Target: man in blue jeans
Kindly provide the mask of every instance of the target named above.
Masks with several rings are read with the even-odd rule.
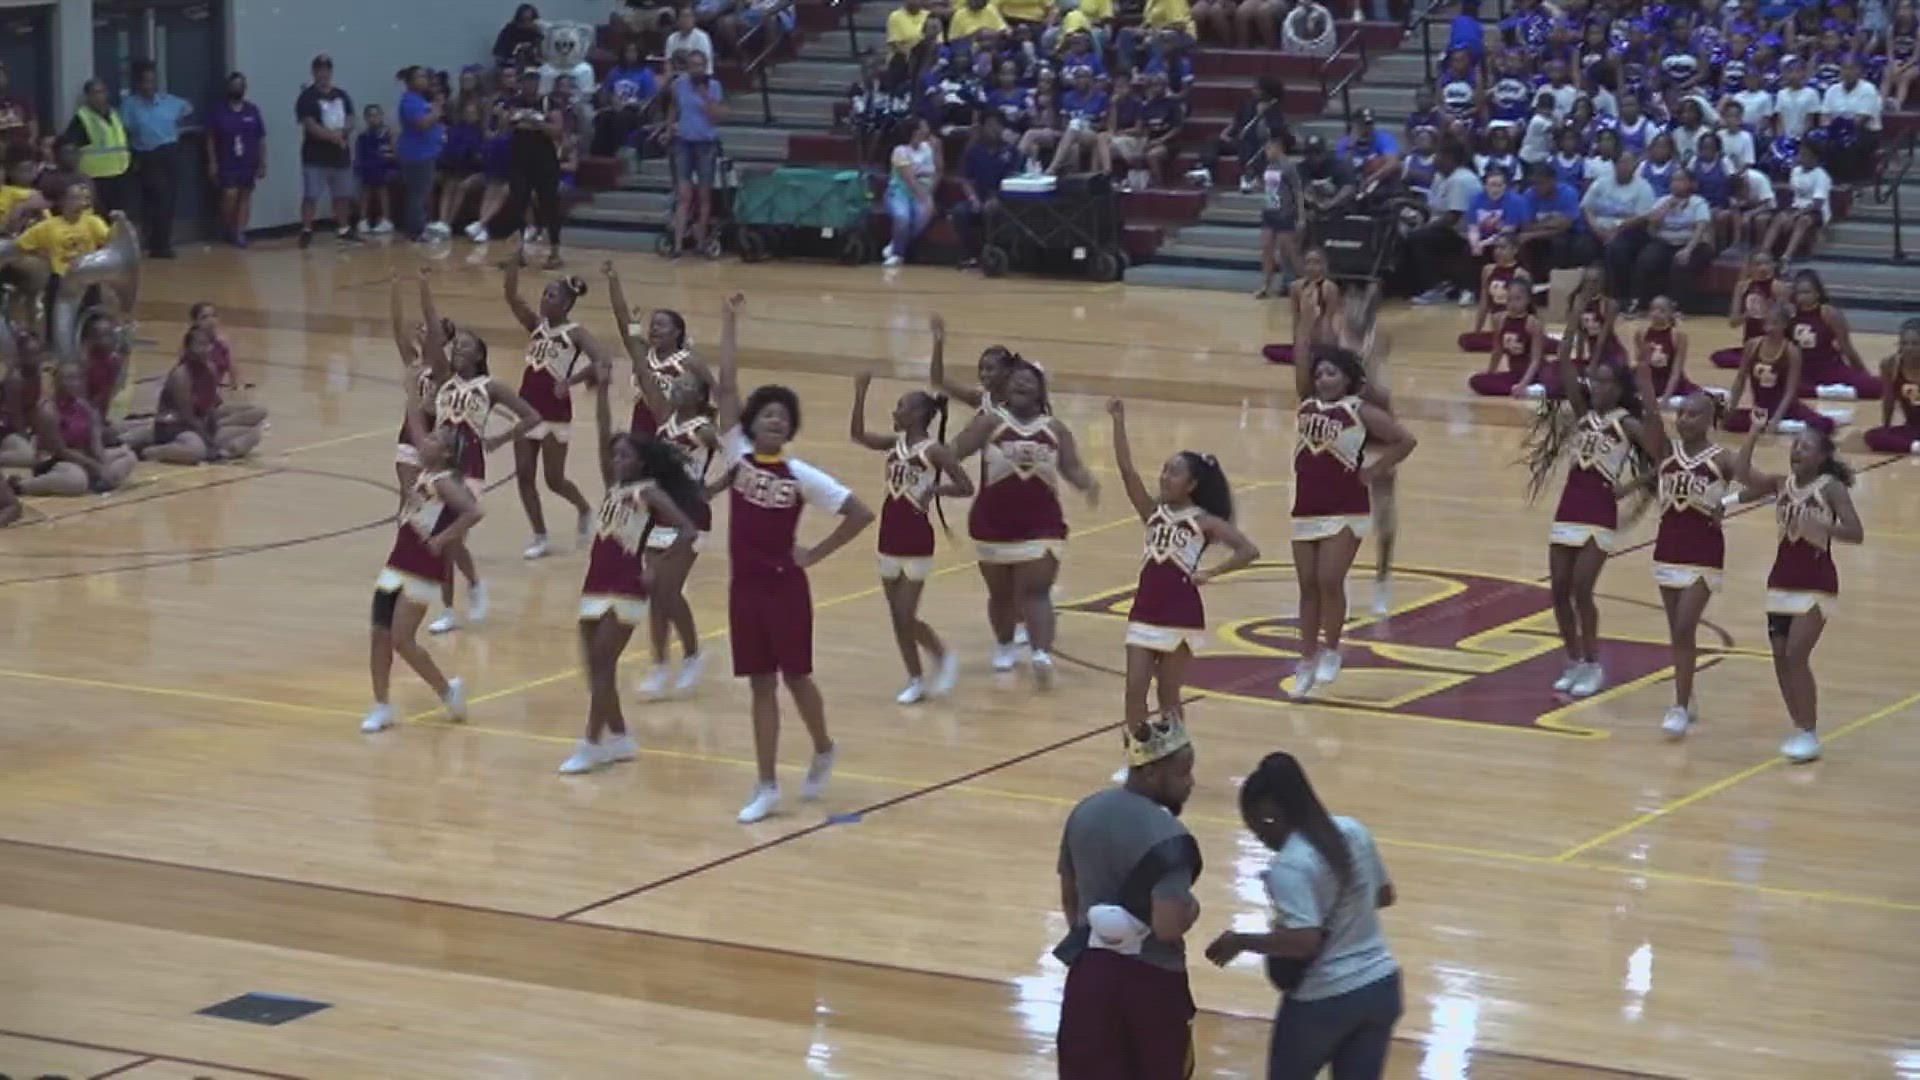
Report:
[[[437,164],[446,139],[441,102],[433,96],[431,73],[424,67],[414,66],[403,70],[399,77],[406,87],[398,106],[399,132],[395,142],[395,155],[399,164],[404,193],[400,217],[401,227],[409,238],[418,241],[449,238],[450,230],[444,223],[429,221]]]
[[[711,197],[717,165],[719,148],[716,120],[724,116],[723,94],[720,82],[710,74],[707,55],[691,50],[685,55],[686,72],[673,79],[669,91],[669,133],[671,138],[676,197],[673,218],[673,253],[676,257],[686,236],[688,207],[694,207],[696,244],[703,247],[709,227]]]

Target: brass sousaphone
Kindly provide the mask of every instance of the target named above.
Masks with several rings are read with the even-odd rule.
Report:
[[[62,277],[52,303],[50,318],[53,340],[49,343],[53,355],[62,360],[75,360],[81,356],[80,328],[85,316],[95,310],[105,311],[127,324],[131,319],[139,289],[141,252],[136,232],[127,218],[116,216],[107,245],[74,260]]]

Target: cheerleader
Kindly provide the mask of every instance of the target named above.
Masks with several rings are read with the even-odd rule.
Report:
[[[106,312],[94,309],[82,317],[80,332],[83,354],[85,394],[88,402],[102,418],[110,417],[114,403],[126,386],[130,370],[128,337],[119,321]]]
[[[212,365],[219,380],[219,387],[223,390],[239,391],[251,388],[252,384],[241,381],[232,357],[231,346],[220,333],[219,313],[212,302],[201,301],[191,306],[189,312],[190,325],[203,328],[213,335],[214,342],[211,359]],[[256,406],[264,414],[265,408]]]
[[[1302,644],[1292,692],[1297,699],[1331,683],[1341,670],[1340,637],[1346,616],[1346,577],[1370,522],[1370,484],[1390,473],[1418,444],[1388,411],[1362,398],[1367,379],[1362,359],[1351,350],[1330,343],[1314,347],[1310,363],[1296,366],[1298,438],[1294,455],[1295,486],[1292,552],[1300,589],[1298,628]],[[1368,461],[1365,452],[1370,443],[1379,451]]]
[[[983,454],[982,484],[969,512],[969,533],[979,551],[979,564],[988,589],[988,613],[997,644],[992,664],[994,671],[1010,671],[1019,659],[1014,627],[1023,614],[1030,641],[1032,670],[1041,689],[1051,686],[1055,672],[1051,651],[1056,626],[1050,594],[1069,533],[1056,490],[1063,477],[1097,506],[1098,483],[1080,460],[1071,430],[1049,412],[1045,376],[1039,366],[1016,356],[1003,388],[1004,400],[975,416],[953,444],[956,457],[963,461],[978,451]]]
[[[1233,523],[1233,500],[1226,476],[1214,456],[1181,450],[1166,461],[1159,474],[1157,492],[1149,492],[1133,463],[1125,421],[1125,404],[1118,398],[1109,401],[1117,466],[1126,495],[1147,528],[1145,553],[1127,625],[1125,718],[1129,731],[1138,732],[1148,727],[1148,689],[1157,688],[1158,714],[1171,718],[1180,715],[1184,673],[1194,647],[1203,642],[1206,619],[1199,587],[1254,563],[1261,553]],[[1233,554],[1209,570],[1199,566],[1207,548],[1216,542],[1228,546]]]
[[[1820,758],[1822,748],[1817,733],[1817,688],[1809,660],[1837,600],[1840,579],[1830,551],[1832,542],[1862,544],[1865,532],[1848,490],[1853,482],[1853,471],[1839,459],[1830,434],[1810,429],[1798,434],[1791,447],[1789,473],[1783,477],[1759,473],[1751,465],[1760,430],[1757,425],[1744,443],[1733,470],[1749,499],[1774,497],[1780,540],[1767,583],[1768,632],[1777,678],[1794,731],[1781,747],[1781,754],[1796,764]]]
[[[1390,343],[1386,335],[1378,330],[1376,317],[1380,300],[1379,283],[1372,283],[1364,293],[1348,294],[1340,327],[1339,344],[1361,357],[1366,380],[1358,394],[1361,400],[1391,414],[1393,410],[1385,375]],[[1391,575],[1397,530],[1396,470],[1377,472],[1368,482],[1372,525],[1376,547],[1376,570],[1372,603],[1372,614],[1383,617],[1391,612]],[[1527,287],[1523,274],[1520,287]]]
[[[549,489],[576,509],[579,547],[586,548],[596,520],[583,494],[565,473],[572,412],[571,390],[575,384],[592,378],[607,356],[588,330],[568,319],[578,299],[588,291],[586,281],[572,276],[551,281],[541,292],[538,312],[526,305],[519,291],[519,272],[523,257],[507,261],[504,282],[504,299],[516,319],[531,336],[525,351],[525,366],[517,393],[539,413],[540,424],[514,443],[515,477],[518,493],[533,532],[533,540],[522,556],[530,560],[546,557],[550,549],[536,475],[537,465]]]
[[[443,364],[447,375],[435,390],[432,412],[434,430],[451,432],[459,473],[476,495],[484,490],[486,454],[526,436],[541,422],[537,412],[512,389],[489,375],[487,343],[469,330],[460,329],[439,317],[425,275],[420,281],[425,333],[420,352],[437,371]],[[442,583],[443,614],[427,627],[430,634],[448,633],[461,625],[453,606],[453,579],[449,574]],[[515,414],[515,423],[506,431],[491,437],[484,432],[491,413],[501,406]],[[469,596],[469,621],[478,621],[485,609],[484,594],[475,578],[468,577],[474,584]],[[453,560],[470,559],[463,537],[448,544]]]
[[[36,459],[33,437],[43,391],[45,347],[36,334],[25,330],[9,330],[0,326],[0,333],[12,347],[6,350],[6,367],[0,374],[0,466],[15,468],[30,468]]]
[[[1481,269],[1479,298],[1473,330],[1460,336],[1458,344],[1463,351],[1470,353],[1486,353],[1495,346],[1495,337],[1490,324],[1508,317],[1508,298],[1514,278],[1526,274],[1518,265],[1518,247],[1512,235],[1503,233],[1493,241],[1493,261]]]
[[[60,367],[54,394],[38,406],[36,446],[40,457],[31,477],[21,483],[18,493],[29,496],[74,496],[111,491],[121,486],[133,471],[137,458],[116,437],[86,398],[83,367],[71,364]]]
[[[1341,296],[1340,286],[1329,277],[1325,251],[1317,246],[1307,248],[1302,258],[1302,277],[1294,286],[1289,295],[1293,318],[1293,344],[1266,346],[1262,353],[1270,363],[1292,364],[1315,344],[1334,340]]]
[[[648,617],[649,589],[644,559],[649,534],[663,527],[673,533],[672,552],[693,547],[697,533],[687,509],[705,505],[705,495],[678,449],[663,440],[634,438],[629,431],[613,432],[608,394],[612,367],[603,357],[593,379],[600,470],[606,490],[595,523],[577,621],[590,698],[586,732],[574,751],[559,767],[560,774],[583,774],[604,765],[633,759],[639,750],[625,723],[619,699],[618,664],[636,626]]]
[[[1540,412],[1529,440],[1530,498],[1537,497],[1565,451],[1572,461],[1550,530],[1549,567],[1555,617],[1569,663],[1552,688],[1580,699],[1593,695],[1604,685],[1604,671],[1598,652],[1598,612],[1594,594],[1599,576],[1615,543],[1620,520],[1615,491],[1654,461],[1646,445],[1643,402],[1623,363],[1606,359],[1588,365],[1583,378],[1564,351],[1557,360],[1567,411],[1552,398]]]
[[[1748,343],[1742,368],[1737,372],[1729,397],[1729,411],[1724,425],[1729,432],[1743,433],[1752,428],[1776,427],[1785,421],[1831,433],[1833,421],[1808,407],[1800,398],[1804,366],[1803,352],[1787,335],[1792,317],[1789,307],[1772,308],[1762,321],[1762,335]],[[1739,407],[1748,386],[1753,390],[1751,408]]]
[[[936,313],[929,318],[932,348],[928,382],[939,392],[976,410],[976,416],[994,410],[996,399],[1004,399],[1006,382],[1020,357],[1002,345],[992,345],[982,351],[976,366],[977,385],[969,386],[948,377],[944,364],[945,327],[943,318]],[[1013,642],[1016,647],[1023,649],[1030,647],[1030,634],[1024,618],[1016,613]],[[995,571],[983,562],[978,565],[983,580],[991,591]],[[987,483],[987,464],[984,457],[981,464],[980,486]]]
[[[395,274],[390,283],[390,330],[402,368],[403,381],[422,403],[428,428],[433,427],[432,402],[439,386],[448,376],[444,354],[425,356],[422,348],[426,332],[424,325],[408,326],[400,276]],[[411,427],[403,413],[395,454],[396,475],[403,498],[410,491],[420,471],[417,448],[412,443]],[[470,564],[461,568],[472,584]],[[454,332],[450,327],[442,327],[443,336],[451,337]],[[426,276],[423,270],[420,276],[422,290],[426,288]]]
[[[1661,414],[1655,409],[1644,427],[1650,455],[1661,464],[1647,479],[1656,484],[1661,516],[1653,550],[1654,572],[1669,626],[1674,670],[1674,703],[1666,712],[1661,727],[1671,738],[1683,738],[1698,719],[1698,704],[1693,692],[1697,658],[1696,635],[1707,603],[1722,585],[1725,549],[1722,520],[1730,486],[1730,472],[1726,457],[1710,437],[1721,407],[1717,397],[1695,388],[1683,399],[1675,413],[1676,440],[1669,440]],[[1645,365],[1635,370],[1639,393],[1648,398],[1654,394],[1655,373]]]
[[[1689,343],[1688,334],[1677,325],[1677,310],[1673,300],[1665,296],[1656,296],[1649,303],[1647,324],[1634,334],[1635,369],[1645,369],[1652,375],[1649,385],[1654,390],[1649,403],[1669,402],[1699,389],[1686,378],[1685,369]]]
[[[1762,249],[1752,253],[1732,294],[1728,316],[1728,326],[1742,328],[1742,344],[1738,347],[1716,351],[1710,358],[1715,367],[1732,370],[1741,368],[1749,345],[1763,336],[1765,319],[1769,312],[1788,303],[1790,298],[1787,284],[1776,276],[1776,265],[1772,254]]]
[[[1811,269],[1795,273],[1792,285],[1792,318],[1788,333],[1804,357],[1802,392],[1829,386],[1851,388],[1849,396],[1864,400],[1880,398],[1885,390],[1881,381],[1867,369],[1852,341],[1848,322],[1844,314],[1832,305],[1819,274]]]
[[[409,407],[408,419],[415,427],[414,444],[418,449],[422,471],[406,494],[399,520],[395,543],[376,582],[373,600],[370,665],[374,704],[360,726],[370,735],[392,727],[396,717],[388,696],[393,659],[397,654],[431,687],[453,720],[466,719],[465,689],[461,678],[447,679],[415,637],[422,620],[450,572],[448,553],[484,515],[474,493],[459,475],[458,432],[449,426],[428,430],[421,408]]]
[[[1526,398],[1542,376],[1542,365],[1546,352],[1544,323],[1532,310],[1531,279],[1523,274],[1512,281],[1506,289],[1503,313],[1490,341],[1488,369],[1470,375],[1468,383],[1473,393],[1481,396]]]
[[[187,330],[179,360],[164,379],[153,421],[136,423],[122,430],[122,437],[129,447],[137,447],[141,460],[178,465],[196,465],[206,462],[240,459],[254,451],[262,437],[263,413],[248,406],[229,406],[221,400],[218,377],[211,362],[213,335],[202,326]],[[88,385],[90,403],[93,387]]]
[[[743,400],[739,395],[736,346],[738,313],[744,298],[736,294],[725,301],[715,398],[729,485],[729,624],[735,675],[749,679],[758,784],[737,820],[748,825],[774,814],[782,800],[775,769],[780,724],[778,686],[783,680],[812,739],[813,753],[802,790],[803,799],[817,799],[830,782],[836,747],[827,730],[824,701],[813,678],[813,605],[805,570],[837,551],[873,522],[873,512],[836,479],[784,452],[800,425],[800,401],[791,389],[774,384],[757,388]],[[839,516],[835,528],[817,544],[803,548],[795,543],[801,516],[808,505]]]
[[[640,389],[642,382],[650,377],[663,395],[669,393],[671,385],[687,371],[692,358],[685,320],[677,311],[662,308],[652,312],[647,323],[644,344],[632,334],[632,313],[613,265],[610,260],[602,265],[609,282],[610,300],[620,333],[622,343],[632,362],[630,380],[634,393],[630,430],[636,438],[653,438],[660,428],[660,419]]]
[[[1559,352],[1570,359],[1576,374],[1598,359],[1625,366],[1629,357],[1617,335],[1618,303],[1605,293],[1605,269],[1596,262],[1585,269],[1575,290],[1568,298],[1566,327]]]
[[[1908,319],[1900,327],[1898,350],[1883,363],[1882,376],[1884,387],[1881,412],[1881,425],[1864,433],[1866,447],[1877,452],[1898,454],[1920,452],[1920,319]],[[1896,407],[1900,412],[1901,426],[1894,425]]]
[[[865,424],[866,400],[872,376],[865,373],[856,378],[850,428],[852,441],[871,450],[885,450],[886,496],[879,515],[878,552],[882,588],[888,605],[897,646],[910,680],[895,700],[907,706],[950,693],[957,677],[959,659],[918,615],[924,585],[930,570],[936,542],[927,507],[941,496],[971,497],[975,488],[944,441],[948,398],[915,390],[901,396],[892,412],[893,437],[868,433]],[[924,647],[938,666],[930,685],[925,680],[919,653]]]

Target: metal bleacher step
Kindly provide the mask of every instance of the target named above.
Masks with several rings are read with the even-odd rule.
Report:
[[[1261,275],[1257,267],[1250,270],[1188,265],[1165,262],[1154,262],[1131,267],[1127,270],[1124,280],[1129,286],[1154,286],[1234,292],[1250,294],[1259,287]]]
[[[571,248],[588,248],[634,252],[653,252],[657,241],[657,234],[664,231],[664,226],[647,229],[626,230],[597,228],[570,223],[564,239]]]
[[[781,94],[812,94],[830,95],[837,101],[859,77],[859,63],[851,61],[814,59],[810,57],[784,62],[773,68],[769,76],[769,87],[775,92]]]

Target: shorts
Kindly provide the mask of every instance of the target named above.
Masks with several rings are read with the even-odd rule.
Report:
[[[1296,517],[1292,519],[1292,540],[1296,542],[1313,542],[1335,537],[1344,531],[1349,532],[1357,539],[1363,539],[1370,534],[1372,523],[1371,515],[1329,515],[1310,517]]]
[[[439,601],[441,594],[441,582],[432,581],[389,567],[384,567],[376,580],[376,595],[400,596],[412,602],[425,606],[430,606]]]
[[[1195,1011],[1185,971],[1171,971],[1107,949],[1088,948],[1069,966],[1060,1007],[1057,1048],[1059,1080],[1111,1080],[1118,1077],[1138,1077],[1156,1080],[1191,1077],[1194,1071],[1191,1026]]]
[[[891,581],[902,578],[909,581],[922,582],[928,579],[931,572],[933,560],[931,557],[903,557],[891,556],[883,553],[878,556],[879,573],[882,581]]]
[[[389,164],[369,165],[354,168],[352,180],[363,190],[380,190],[392,186],[399,178],[399,170],[397,166]]]
[[[1132,135],[1115,135],[1112,139],[1112,150],[1124,161],[1130,162],[1143,157],[1146,149],[1146,140],[1141,137]]]
[[[674,142],[672,159],[674,177],[680,181],[689,181],[701,186],[711,187],[715,183],[718,155],[718,143],[713,141],[696,142],[683,140]]]
[[[976,541],[976,549],[979,561],[988,564],[1011,565],[1037,561],[1051,556],[1057,561],[1063,561],[1066,545],[1066,539],[1033,539],[1016,541]]]
[[[346,199],[357,197],[359,191],[353,171],[347,167],[302,165],[302,196],[307,199],[335,198]]]
[[[766,581],[744,582],[734,579],[729,588],[729,632],[732,648],[734,674],[739,677],[778,674],[791,678],[811,675],[813,668],[813,608],[807,574],[795,568]]]
[[[1270,209],[1261,210],[1260,222],[1263,228],[1280,233],[1292,233],[1298,230],[1297,212],[1293,209]]]
[[[580,622],[594,622],[610,614],[622,625],[636,627],[647,621],[649,606],[647,598],[618,594],[582,594],[578,617]]]
[[[647,535],[646,546],[647,550],[663,551],[673,546],[679,539],[678,529],[656,525]],[[692,550],[696,555],[704,551],[709,534],[703,531],[697,533],[692,544]]]
[[[234,167],[224,163],[219,166],[217,177],[217,187],[223,190],[247,192],[253,191],[258,177],[258,170]]]
[[[1604,552],[1610,553],[1615,549],[1617,538],[1614,529],[1584,523],[1555,521],[1550,528],[1550,545],[1580,548],[1592,541]]]
[[[1719,592],[1723,583],[1723,571],[1717,568],[1680,564],[1656,562],[1653,567],[1653,573],[1657,586],[1663,589],[1687,589],[1697,582],[1704,582],[1710,592]]]
[[[1165,627],[1136,622],[1128,622],[1125,644],[1130,647],[1137,647],[1160,653],[1176,653],[1183,645],[1196,652],[1206,641],[1204,630],[1197,628]]]
[[[563,445],[570,443],[570,422],[562,421],[542,421],[527,432],[522,438],[527,441],[539,442],[552,439]]]

